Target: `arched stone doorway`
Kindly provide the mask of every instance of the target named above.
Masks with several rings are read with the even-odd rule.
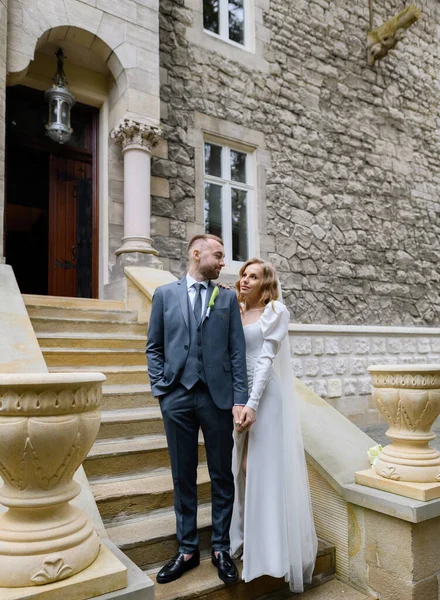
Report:
[[[61,290],[48,286],[47,293],[58,295],[89,295],[102,298],[105,284],[109,282],[109,274],[120,252],[149,252],[149,214],[145,233],[133,239],[137,232],[127,233],[127,225],[124,221],[127,202],[123,159],[120,146],[121,131],[129,122],[128,137],[131,142],[133,124],[140,125],[143,137],[145,129],[159,125],[159,90],[158,27],[153,20],[158,17],[152,12],[153,25],[138,25],[132,15],[120,17],[73,0],[60,6],[55,0],[49,0],[44,6],[37,0],[31,0],[10,10],[8,29],[8,48],[7,79],[10,97],[24,95],[26,88],[32,88],[35,97],[49,86],[56,67],[53,52],[60,46],[67,57],[66,70],[70,88],[78,102],[71,115],[76,113],[86,129],[94,130],[96,154],[89,152],[87,167],[70,164],[73,169],[78,168],[79,172],[72,180],[80,180],[83,188],[90,183],[95,192],[95,211],[92,217],[95,238],[92,242],[95,254],[94,279],[91,286],[85,285],[86,292],[69,289]],[[72,243],[68,243],[65,249],[71,251],[71,256],[52,256],[59,269],[72,267]],[[49,197],[55,186],[49,173],[49,182],[44,182]],[[92,123],[84,124],[84,116],[88,111]],[[117,127],[118,137],[111,140],[109,135]],[[52,172],[58,174],[58,182],[61,186],[59,174],[61,170],[58,165]],[[7,147],[7,157],[14,159],[13,152]],[[65,190],[67,194],[77,194],[79,190]],[[25,267],[30,269],[32,264],[30,259]],[[139,244],[133,245],[132,239],[139,240]],[[65,156],[63,160],[79,159]],[[41,286],[35,292],[42,293]],[[8,258],[6,242],[6,263]],[[18,161],[17,151],[14,160]],[[147,143],[145,150],[150,151]]]

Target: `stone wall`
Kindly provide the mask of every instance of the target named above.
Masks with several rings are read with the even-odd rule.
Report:
[[[326,400],[348,418],[359,426],[365,426],[379,423],[383,420],[371,397],[372,386],[368,366],[376,364],[389,364],[440,363],[440,328],[429,328],[317,325],[299,325],[291,324],[289,333],[293,368],[296,376],[317,394]]]
[[[440,223],[438,198],[440,175],[438,112],[440,63],[437,34],[440,18],[435,0],[420,0],[422,16],[395,51],[373,68],[367,67],[365,45],[368,22],[368,3],[363,0],[298,0],[294,3],[277,0],[267,2],[261,16],[267,34],[264,55],[269,70],[260,72],[251,60],[246,67],[245,52],[237,48],[234,62],[229,44],[223,43],[226,53],[205,49],[188,40],[187,30],[193,28],[193,13],[187,8],[189,0],[162,0],[160,4],[161,93],[162,122],[168,144],[168,158],[154,161],[153,174],[169,180],[169,199],[153,197],[153,214],[157,220],[154,242],[166,267],[179,276],[183,269],[182,254],[186,238],[203,227],[196,221],[195,176],[198,166],[188,133],[193,126],[196,112],[262,131],[272,161],[266,173],[265,195],[260,200],[267,216],[260,228],[261,252],[278,267],[293,321],[303,323],[409,325],[438,325],[440,321],[439,278]],[[376,26],[402,9],[401,1],[389,0],[376,4]]]
[[[6,60],[7,38],[7,0],[0,0],[0,263],[4,263],[3,250],[3,225],[4,203],[5,194],[4,185],[4,155],[5,133],[5,101],[6,79]]]

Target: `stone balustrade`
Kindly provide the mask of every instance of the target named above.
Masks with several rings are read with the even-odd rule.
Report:
[[[326,325],[302,325],[291,323],[289,330],[293,368],[296,376],[316,393],[323,398],[358,426],[377,424],[383,420],[372,396],[372,383],[367,366],[374,364],[390,365],[395,364],[440,363],[440,329],[434,328]]]

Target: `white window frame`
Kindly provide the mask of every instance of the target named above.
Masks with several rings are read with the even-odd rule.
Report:
[[[244,20],[244,40],[243,44],[234,41],[229,39],[229,5],[228,0],[219,0],[219,32],[218,34],[207,29],[203,28],[204,33],[226,42],[238,48],[249,50],[251,49],[251,41],[252,37],[251,32],[251,0],[244,0],[243,4]],[[203,13],[203,0],[202,1],[202,18],[204,18]]]
[[[246,210],[248,258],[252,257],[255,253],[253,232],[257,226],[257,219],[255,201],[255,154],[252,149],[244,147],[238,144],[234,144],[227,140],[222,140],[205,134],[203,142],[221,147],[221,168],[222,178],[205,173],[205,156],[203,151],[203,165],[204,183],[211,183],[221,186],[222,235],[225,251],[225,262],[236,273],[245,261],[232,260],[232,199],[231,188],[245,190],[247,194]],[[222,177],[227,173],[231,176],[230,149],[246,154],[245,168],[246,172],[246,184]],[[204,188],[203,184],[203,198],[205,203]]]

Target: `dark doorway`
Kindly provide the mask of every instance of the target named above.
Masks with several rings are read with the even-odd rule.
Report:
[[[74,132],[68,144],[60,145],[45,136],[45,124],[47,120],[47,105],[42,92],[19,86],[7,89],[5,249],[6,262],[12,266],[22,293],[80,297],[98,297],[98,223],[97,180],[97,109],[77,104],[72,111],[72,125]]]

